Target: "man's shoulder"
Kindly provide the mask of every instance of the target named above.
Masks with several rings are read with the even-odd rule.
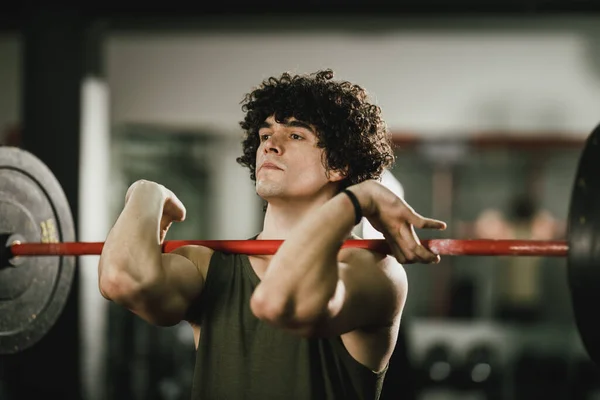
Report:
[[[200,245],[184,245],[173,250],[172,253],[180,255],[188,259],[198,268],[202,275],[205,280],[207,273],[210,263],[215,252],[212,248]]]
[[[378,251],[375,249],[367,248],[360,246],[344,246],[340,251],[340,260],[354,258],[358,258],[364,261],[368,261],[370,260],[377,263],[386,263],[391,260],[395,260],[394,257],[383,252]],[[348,240],[355,241],[367,241],[370,239],[365,239],[353,233],[349,236]]]
[[[352,247],[348,246],[341,249],[338,256],[338,261],[344,263],[348,269],[365,269],[376,270],[384,275],[398,284],[403,284],[407,277],[403,266],[393,255],[361,247]],[[368,240],[358,237],[352,237],[352,239],[363,240]]]

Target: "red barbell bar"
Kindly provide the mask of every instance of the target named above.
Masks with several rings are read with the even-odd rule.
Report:
[[[527,256],[566,257],[569,249],[566,241],[478,239],[469,240],[447,239],[420,240],[424,246],[436,254],[452,256]],[[168,253],[179,247],[189,245],[200,245],[219,251],[252,255],[273,255],[284,241],[280,240],[169,240],[162,243],[162,252]],[[10,254],[14,256],[33,256],[56,255],[65,256],[100,255],[105,242],[64,242],[62,243],[14,243],[9,246]],[[344,241],[342,247],[352,247],[368,249],[386,254],[392,254],[385,239],[373,239],[357,240],[353,239]]]

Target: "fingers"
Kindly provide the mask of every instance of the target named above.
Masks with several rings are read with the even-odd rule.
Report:
[[[415,227],[419,229],[429,229],[444,230],[447,228],[447,224],[445,222],[438,220],[424,217],[417,213],[413,212],[408,216],[408,222],[412,224]]]
[[[399,206],[400,214],[411,224],[415,227],[419,229],[429,229],[444,230],[447,228],[447,224],[440,220],[425,217],[416,212],[411,206],[402,199],[396,198],[394,205],[395,207]]]
[[[419,262],[424,263],[439,263],[441,260],[439,255],[432,252],[421,244],[414,228],[424,229],[446,230],[447,224],[440,220],[425,217],[419,214],[407,203],[402,198],[385,191],[377,204],[378,213],[368,219],[374,227],[380,227],[379,231],[383,233],[386,240],[389,244],[393,254],[399,263],[405,263]]]
[[[185,220],[186,214],[186,209],[182,202],[174,195],[171,195],[167,200],[164,207],[164,213],[169,216],[171,220],[177,222],[181,222]]]
[[[173,220],[171,217],[167,215],[163,215],[161,218],[160,223],[160,230],[162,235],[165,236],[167,232],[172,224]]]
[[[171,190],[167,188],[163,185],[159,184],[159,188],[160,187],[165,197],[165,201],[163,207],[163,216],[165,216],[172,222],[181,222],[185,220],[186,216],[186,208],[177,196]]]
[[[399,229],[396,241],[404,257],[404,262],[438,263],[440,259],[439,255],[435,254],[423,246],[415,232],[413,226],[409,224],[402,224]]]
[[[409,262],[405,255],[403,251],[394,239],[390,240],[390,239],[386,237],[393,255],[397,261],[401,264],[405,264],[409,263]]]

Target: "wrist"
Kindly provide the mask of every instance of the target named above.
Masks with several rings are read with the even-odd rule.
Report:
[[[133,213],[139,217],[147,217],[154,219],[158,216],[162,215],[164,205],[167,198],[166,194],[159,184],[152,182],[140,182],[135,184],[127,194],[124,209],[128,213]]]
[[[355,196],[358,202],[362,216],[367,218],[375,213],[375,204],[372,198],[371,191],[368,187],[370,182],[366,181],[348,187],[347,190],[351,191]]]
[[[156,199],[164,199],[167,197],[164,188],[159,184],[155,182],[149,181],[139,181],[134,184],[129,191],[126,196],[127,199],[138,198],[147,199],[145,198]]]

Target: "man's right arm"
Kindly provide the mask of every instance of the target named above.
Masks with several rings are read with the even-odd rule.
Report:
[[[179,201],[170,191],[153,182],[143,182],[131,189],[124,208],[105,241],[99,263],[99,289],[104,297],[130,310],[151,324],[163,326],[171,326],[180,322],[185,316],[192,301],[199,296],[203,286],[212,250],[198,246],[184,246],[170,253],[162,253],[161,244],[171,222],[168,209]],[[182,215],[184,219],[185,210],[181,204]]]

